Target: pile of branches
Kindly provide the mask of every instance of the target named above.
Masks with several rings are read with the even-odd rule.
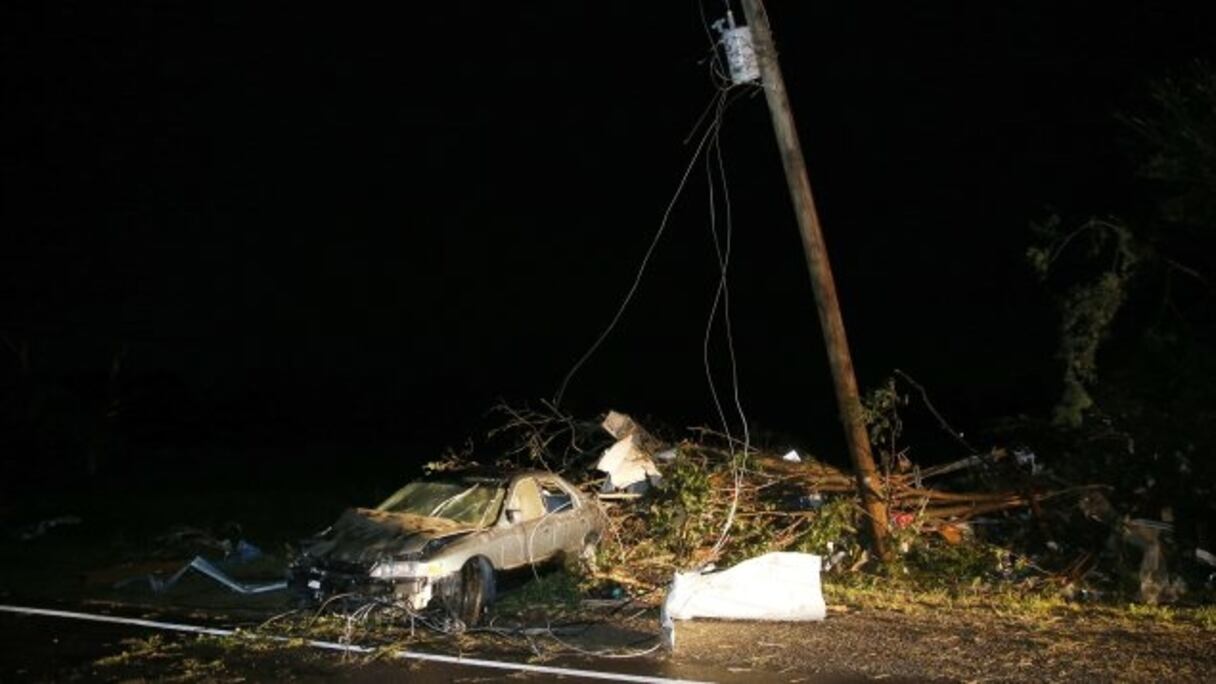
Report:
[[[768,551],[803,551],[823,555],[828,571],[856,570],[870,561],[860,537],[864,513],[856,493],[856,480],[850,473],[801,454],[798,461],[784,459],[776,450],[751,447],[706,428],[690,428],[682,436],[653,431],[651,454],[663,477],[644,493],[605,492],[605,476],[594,468],[604,450],[616,441],[597,421],[578,420],[545,403],[538,409],[497,406],[502,422],[490,435],[506,442],[499,451],[509,464],[542,467],[559,473],[600,499],[609,515],[610,527],[601,543],[592,577],[642,589],[654,589],[669,582],[673,572],[733,563]],[[883,472],[882,487],[891,515],[891,529],[897,545],[906,550],[911,540],[932,537],[936,543],[959,544],[969,535],[968,519],[1022,507],[1037,511],[1040,503],[1073,490],[1040,491],[1011,455],[1000,449],[921,470],[909,464]],[[983,492],[959,492],[930,486],[949,474],[978,469],[991,475],[1000,469],[1006,476],[984,480],[1017,483],[1015,487]]]

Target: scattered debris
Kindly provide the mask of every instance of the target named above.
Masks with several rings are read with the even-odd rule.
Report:
[[[972,527],[966,522],[948,523],[937,524],[936,531],[948,544],[955,545],[961,544],[966,540],[973,538],[974,535]]]
[[[1196,559],[1205,564],[1212,567],[1216,567],[1216,555],[1202,548],[1196,548],[1194,554]]]
[[[238,540],[229,557],[239,563],[246,563],[253,562],[265,556],[264,552],[258,547],[242,539]]]
[[[285,580],[254,583],[245,583],[232,577],[228,571],[240,568],[247,569],[251,566],[257,566],[256,570],[268,570],[273,566],[275,575],[282,576],[282,570],[261,548],[242,538],[240,525],[230,522],[221,527],[222,532],[214,533],[199,528],[181,525],[171,528],[168,533],[156,537],[157,550],[156,555],[160,560],[145,565],[147,573],[125,578],[112,584],[116,588],[124,588],[145,581],[154,593],[163,593],[173,589],[192,569],[237,593],[245,595],[259,594],[282,590],[288,586]],[[191,560],[181,565],[166,578],[164,574],[183,558],[192,556]],[[259,561],[270,560],[263,569]]]
[[[198,571],[237,593],[246,595],[259,594],[283,590],[287,588],[286,580],[256,584],[245,584],[234,579],[210,561],[201,556],[197,556],[167,579],[162,579],[155,575],[133,578],[119,583],[118,588],[126,586],[146,578],[151,589],[156,593],[163,593],[171,589],[192,569]]]
[[[1142,519],[1131,519],[1124,524],[1123,540],[1132,546],[1141,549],[1142,554],[1139,570],[1140,601],[1153,606],[1160,602],[1174,602],[1186,591],[1185,583],[1178,577],[1171,577],[1167,569],[1163,550],[1162,535],[1173,532],[1173,525],[1166,522]]]
[[[635,445],[633,436],[629,435],[617,442],[605,452],[596,465],[596,469],[609,475],[604,486],[606,491],[623,490],[640,493],[661,481],[661,476],[651,457]]]
[[[82,523],[82,519],[74,515],[64,515],[48,519],[43,520],[36,523],[19,529],[14,533],[14,537],[21,541],[29,541],[41,537],[51,530],[58,527],[78,525]]]
[[[1015,462],[1018,466],[1028,471],[1033,475],[1041,474],[1043,466],[1036,462],[1037,456],[1034,452],[1026,448],[1014,449],[1012,453]]]
[[[350,509],[329,529],[307,543],[289,571],[289,587],[318,602],[350,592],[366,594],[414,619],[424,608],[440,607],[462,625],[474,625],[494,595],[494,574],[562,556],[582,561],[584,595],[652,603],[670,585],[665,611],[672,620],[695,616],[788,619],[780,615],[822,616],[819,573],[845,574],[876,566],[858,534],[864,520],[853,475],[797,449],[767,450],[700,427],[681,434],[661,427],[652,433],[624,413],[611,411],[601,420],[578,420],[545,403],[543,411],[500,407],[508,422],[489,434],[511,439],[492,464],[494,480],[463,481],[417,510],[396,510],[410,497],[404,488],[374,510]],[[901,572],[919,568],[980,583],[1017,581],[1022,588],[1052,586],[1083,599],[1128,578],[1125,549],[1135,547],[1141,600],[1147,603],[1175,601],[1187,588],[1180,578],[1166,571],[1166,559],[1181,568],[1171,546],[1172,514],[1157,503],[1163,521],[1129,517],[1133,509],[1104,486],[1069,486],[1030,448],[993,448],[934,466],[920,467],[891,441],[880,480]],[[236,537],[181,527],[165,543],[214,547],[233,559],[256,558],[261,552]],[[471,450],[447,456],[430,478],[455,482],[475,464]],[[558,484],[551,490],[540,481],[529,504],[503,474],[538,473]],[[190,567],[240,592],[242,585],[207,572],[218,567],[206,561],[184,568],[161,585],[168,588]],[[556,529],[556,524],[583,510],[596,519],[573,532]],[[818,603],[790,599],[800,581],[818,597]],[[505,545],[479,554],[490,561],[469,571],[475,549],[494,543]],[[1198,548],[1186,563],[1216,563],[1213,554]],[[716,565],[732,569],[708,574],[699,570]],[[727,535],[721,532],[728,514],[735,517]],[[471,493],[484,485],[491,497]],[[733,604],[732,592],[749,598]],[[468,507],[472,518],[455,515]]]
[[[615,439],[619,440],[632,436],[639,449],[649,454],[657,453],[669,446],[656,437],[635,421],[629,415],[610,410],[600,424],[601,428]]]
[[[793,502],[793,506],[794,510],[806,511],[811,510],[817,510],[823,506],[825,502],[824,496],[816,491],[811,493],[800,495]]]
[[[619,441],[605,451],[596,465],[596,469],[609,475],[603,486],[605,492],[622,490],[640,494],[650,487],[658,485],[662,478],[651,456],[659,443],[627,415],[611,411],[601,424],[603,429]]]
[[[590,581],[625,587],[635,595],[652,596],[678,573],[707,566],[736,564],[768,552],[797,552],[821,555],[823,572],[846,575],[874,565],[859,536],[862,518],[853,475],[794,448],[771,451],[752,443],[743,454],[743,444],[711,429],[693,428],[682,438],[671,439],[672,431],[650,432],[625,414],[613,411],[598,421],[577,420],[546,404],[542,411],[508,409],[511,424],[495,433],[519,436],[512,454],[535,462],[564,464],[562,472],[597,493],[609,517]],[[1041,454],[1027,447],[991,449],[927,467],[917,466],[902,449],[892,449],[880,480],[901,558],[896,561],[946,576],[972,578],[977,583],[1017,581],[1023,586],[1073,587],[1082,596],[1093,595],[1087,581],[1113,582],[1121,559],[1102,549],[1110,535],[1121,529],[1123,514],[1108,498],[1111,488],[1097,485],[1069,486],[1049,469]],[[1082,513],[1092,544],[1073,540],[1061,525],[1075,512]],[[1170,601],[1182,587],[1172,577],[1156,598]],[[606,450],[615,457],[605,464],[605,447],[593,437],[607,433],[618,440]],[[736,522],[722,539],[722,523],[734,506]],[[596,477],[586,471],[605,465],[610,477]],[[635,466],[630,475],[616,479],[628,462]],[[1068,499],[1081,501],[1080,507],[1054,505]],[[1113,566],[1105,574],[1095,570],[1100,562]]]

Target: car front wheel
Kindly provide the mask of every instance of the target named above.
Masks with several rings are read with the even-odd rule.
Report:
[[[494,600],[495,586],[495,577],[493,567],[483,558],[473,558],[466,562],[459,573],[445,580],[449,584],[443,592],[444,599],[448,612],[467,626],[474,626],[479,623],[487,607]]]

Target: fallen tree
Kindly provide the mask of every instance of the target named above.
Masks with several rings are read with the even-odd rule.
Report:
[[[697,427],[675,436],[662,426],[621,428],[622,414],[610,413],[606,420],[579,420],[545,403],[538,409],[498,406],[502,422],[490,435],[507,443],[500,451],[511,465],[539,466],[554,470],[600,496],[611,522],[592,570],[593,577],[645,590],[665,585],[675,571],[729,564],[769,551],[795,550],[822,554],[828,571],[854,570],[874,563],[858,539],[865,513],[856,492],[856,479],[844,470],[807,456],[784,457],[771,448],[747,446],[713,430]],[[1018,468],[1018,460],[1002,448],[922,469],[909,463],[881,475],[893,540],[905,554],[917,539],[934,538],[938,543],[959,544],[970,533],[966,522],[976,517],[1024,507],[1036,512],[1042,503],[1086,488],[1045,489]],[[651,462],[659,477],[641,481],[625,491],[608,485],[612,478],[594,468],[626,432],[637,436],[636,452]],[[1006,473],[1004,478],[987,478],[1017,485],[985,491],[957,491],[931,484],[972,469]],[[449,456],[448,468],[472,456]]]

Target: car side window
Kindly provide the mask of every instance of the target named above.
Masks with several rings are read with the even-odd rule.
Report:
[[[575,505],[572,495],[558,484],[551,481],[540,481],[540,493],[546,514],[557,513],[572,510]]]
[[[535,478],[528,477],[518,481],[514,487],[508,509],[514,511],[514,523],[524,522],[541,517],[545,512],[545,508],[541,498],[541,490]]]

